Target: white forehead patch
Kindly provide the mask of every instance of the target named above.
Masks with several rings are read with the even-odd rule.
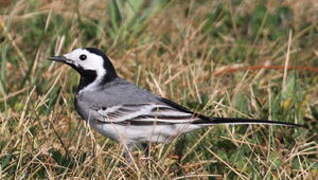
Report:
[[[106,72],[106,71],[103,65],[104,65],[104,59],[100,56],[96,54],[92,53],[91,53],[85,49],[78,48],[80,49],[76,49],[71,52],[64,55],[67,59],[72,60],[74,65],[77,66],[79,66],[85,70],[92,70],[96,71],[98,75],[105,74]],[[80,57],[81,55],[85,55],[86,57],[86,59],[85,60],[81,60]]]

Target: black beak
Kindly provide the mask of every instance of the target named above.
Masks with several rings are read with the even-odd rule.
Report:
[[[48,59],[54,61],[60,62],[64,62],[64,63],[68,61],[68,59],[66,57],[62,56],[51,56],[53,57],[49,57]]]

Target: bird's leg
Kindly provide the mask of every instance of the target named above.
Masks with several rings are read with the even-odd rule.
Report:
[[[150,148],[151,144],[149,143],[142,143],[141,145],[142,149],[144,152],[144,156],[140,158],[143,160],[150,160],[151,159]]]
[[[125,155],[123,155],[128,164],[132,164],[134,162],[134,158],[132,154],[133,148],[134,150],[134,145],[128,144],[124,144],[125,149],[124,154]]]
[[[180,165],[181,161],[182,157],[183,157],[185,148],[184,148],[186,144],[186,135],[182,135],[184,136],[181,136],[174,147],[174,155]]]

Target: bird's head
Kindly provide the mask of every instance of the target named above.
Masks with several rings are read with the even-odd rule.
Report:
[[[79,48],[61,56],[53,56],[48,59],[50,60],[64,63],[70,66],[78,72],[80,73],[82,82],[83,81],[87,83],[84,84],[88,84],[93,82],[98,81],[101,83],[105,83],[117,77],[117,75],[113,66],[111,62],[107,56],[100,50],[96,48]]]

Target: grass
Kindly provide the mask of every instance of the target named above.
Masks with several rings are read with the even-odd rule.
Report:
[[[226,1],[147,1],[141,0],[109,1],[29,1],[1,1],[0,14],[0,179],[64,179],[68,178],[91,179],[315,179],[318,175],[318,107],[318,78],[317,74],[318,56],[318,29],[317,2],[308,0],[300,2],[294,1]],[[73,93],[79,79],[78,75],[67,67],[46,61],[47,57],[66,53],[75,48],[89,46],[101,48],[111,57],[120,75],[149,90],[180,103],[200,113],[211,116],[261,118],[306,124],[308,128],[273,127],[256,125],[250,126],[216,126],[191,133],[180,137],[170,145],[154,144],[151,149],[152,161],[140,161],[129,167],[123,166],[122,147],[90,129],[79,117],[73,107]],[[142,152],[136,152],[134,156],[141,156]]]

